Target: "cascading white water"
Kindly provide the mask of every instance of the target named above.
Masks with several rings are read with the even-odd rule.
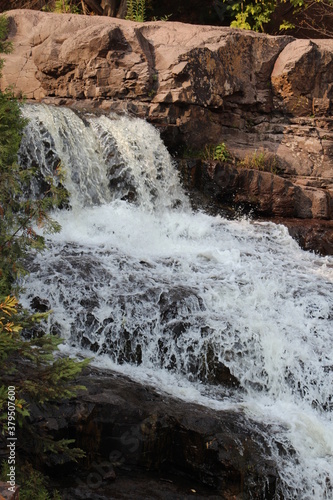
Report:
[[[52,167],[56,162],[66,167],[66,186],[71,194],[71,204],[74,209],[103,204],[117,199],[136,200],[139,205],[147,210],[166,209],[179,204],[188,208],[189,204],[180,187],[178,177],[166,148],[159,148],[160,139],[158,132],[152,128],[148,137],[142,120],[130,120],[125,117],[114,116],[112,121],[104,116],[99,117],[88,115],[82,119],[70,110],[51,107],[31,105],[24,108],[22,113],[29,119],[20,153],[22,163],[38,165],[45,174],[52,175]]]
[[[266,433],[272,452],[280,466],[284,499],[333,499],[333,330],[333,260],[302,251],[282,226],[245,220],[231,221],[191,211],[170,158],[155,129],[141,120],[122,117],[88,116],[81,118],[68,109],[26,106],[23,113],[30,119],[20,151],[21,162],[40,163],[44,171],[50,171],[50,165],[61,161],[67,172],[66,187],[70,190],[72,211],[60,211],[54,214],[63,227],[61,233],[48,237],[48,249],[33,260],[23,299],[27,307],[35,296],[47,298],[54,312],[50,321],[50,329],[58,329],[66,340],[68,348],[88,349],[94,352],[98,363],[121,371],[185,399],[197,401],[215,408],[239,408],[253,418],[266,423],[272,434]],[[220,368],[225,366],[239,383],[227,388],[219,383]]]

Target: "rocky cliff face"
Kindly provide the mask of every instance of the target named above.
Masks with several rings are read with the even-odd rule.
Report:
[[[6,58],[1,88],[12,85],[30,99],[85,109],[125,111],[144,117],[161,128],[164,140],[175,154],[186,147],[202,148],[207,144],[225,143],[236,158],[250,157],[255,151],[261,150],[273,155],[278,163],[278,173],[242,172],[236,167],[233,178],[239,177],[234,187],[229,182],[227,190],[233,189],[236,197],[251,203],[264,215],[312,219],[333,219],[333,122],[331,114],[333,107],[333,40],[296,40],[288,36],[275,37],[221,27],[203,26],[166,22],[134,23],[118,19],[92,16],[62,15],[23,10],[8,12],[10,20],[10,37],[16,50]],[[225,189],[218,180],[230,176],[230,167],[222,164],[211,177],[221,186],[221,197]]]

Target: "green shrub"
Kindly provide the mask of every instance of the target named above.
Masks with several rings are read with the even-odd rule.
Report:
[[[126,19],[129,20],[137,22],[144,22],[146,19],[146,0],[127,0],[127,10]]]
[[[213,160],[223,162],[227,162],[231,160],[232,156],[225,143],[221,143],[215,146],[211,145],[206,146],[203,155],[203,159],[208,160]]]
[[[55,0],[54,12],[61,13],[66,13],[79,14],[80,10],[77,4],[71,0]]]
[[[205,161],[212,161],[229,162],[233,160],[233,157],[231,153],[225,143],[220,143],[217,145],[206,145],[203,149],[199,150],[194,149],[190,147],[186,148],[182,154],[183,159],[201,159]]]
[[[301,29],[317,33],[317,38],[324,37],[333,37],[332,21],[333,9],[333,0],[282,0],[282,2],[278,2],[274,0],[217,0],[219,4],[224,3],[224,9],[220,5],[221,12],[227,12],[231,20],[230,27],[253,30],[259,32],[266,32],[268,24],[274,20],[279,22],[277,32],[280,33],[285,30]],[[288,14],[291,21],[280,18],[279,10]],[[279,9],[284,4],[288,4],[290,9]]]
[[[264,25],[270,21],[272,15],[276,8],[277,3],[273,0],[263,0],[258,2],[254,2],[245,0],[241,2],[236,1],[229,4],[229,11],[234,18],[230,25],[230,27],[253,30],[259,32],[264,32],[265,30]]]
[[[283,171],[278,160],[277,156],[263,149],[259,149],[252,154],[247,156],[236,165],[243,168],[253,169],[272,173],[276,175],[280,174]]]

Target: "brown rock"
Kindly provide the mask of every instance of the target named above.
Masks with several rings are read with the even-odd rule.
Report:
[[[287,37],[270,37],[224,28],[156,22],[142,24],[115,19],[46,13],[24,10],[15,10],[7,14],[11,21],[11,36],[14,40],[15,52],[7,58],[2,87],[11,84],[31,98],[40,99],[45,96],[53,96],[77,98],[82,95],[94,98],[143,98],[158,103],[164,102],[194,104],[215,109],[223,107],[223,98],[238,94],[242,103],[257,104],[269,109],[271,99],[267,87],[274,62],[279,53],[291,39]],[[135,87],[128,83],[136,77]]]
[[[287,219],[275,219],[274,222],[284,224],[288,229],[289,233],[299,244],[303,249],[315,252],[322,255],[333,255],[333,221],[322,221],[314,219],[301,220],[299,219]]]
[[[19,486],[15,485],[16,486],[12,487],[14,491],[7,489],[12,486],[5,482],[0,482],[0,500],[19,500]]]
[[[276,106],[290,114],[296,116],[308,116],[315,112],[318,115],[329,115],[331,108],[333,96],[333,40],[296,40],[285,47],[277,59],[271,76],[273,89],[276,96]]]
[[[297,185],[288,180],[273,174],[249,169],[237,168],[233,165],[221,164],[214,162],[204,162],[197,160],[180,160],[179,166],[185,186],[191,193],[192,204],[195,208],[203,209],[214,215],[219,214],[228,217],[233,217],[238,214],[238,208],[250,210],[253,215],[265,220],[269,220],[287,226],[290,234],[300,245],[303,249],[314,251],[322,255],[333,255],[333,223],[332,216],[333,212],[332,197],[323,189],[316,189],[310,188],[305,185]]]
[[[244,168],[239,168],[221,163],[216,163],[208,167],[204,164],[201,168],[206,169],[210,177],[219,188],[219,197],[222,198],[225,196],[230,199],[236,204],[242,204],[252,208],[259,215],[274,216],[278,217],[328,219],[332,218],[332,199],[325,190],[298,186],[283,177],[267,172]]]

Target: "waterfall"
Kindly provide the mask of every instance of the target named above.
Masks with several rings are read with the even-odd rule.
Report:
[[[26,105],[23,114],[29,118],[19,154],[22,165],[39,165],[43,172],[50,173],[60,161],[66,171],[66,187],[70,193],[71,210],[60,210],[52,214],[62,225],[62,232],[47,237],[47,250],[32,259],[21,302],[29,308],[35,296],[47,300],[53,311],[48,327],[51,332],[60,332],[69,351],[75,349],[95,356],[95,363],[116,370],[182,398],[220,409],[231,408],[244,412],[253,419],[267,424],[267,439],[274,457],[279,465],[284,499],[333,499],[333,327],[333,259],[302,251],[283,226],[246,220],[232,221],[192,211],[180,184],[176,170],[156,130],[144,121],[128,117],[77,115],[68,109]]]
[[[179,205],[190,206],[180,187],[178,177],[166,148],[162,147],[158,132],[141,120],[130,120],[125,117],[113,116],[112,121],[104,116],[85,115],[82,119],[70,110],[44,106],[31,105],[23,107],[23,115],[29,119],[19,153],[20,162],[27,166],[38,165],[44,174],[52,175],[52,168],[60,164],[66,167],[66,186],[71,194],[71,204],[73,208],[100,205],[118,199],[135,201],[142,207],[150,211],[158,209],[162,210]]]

